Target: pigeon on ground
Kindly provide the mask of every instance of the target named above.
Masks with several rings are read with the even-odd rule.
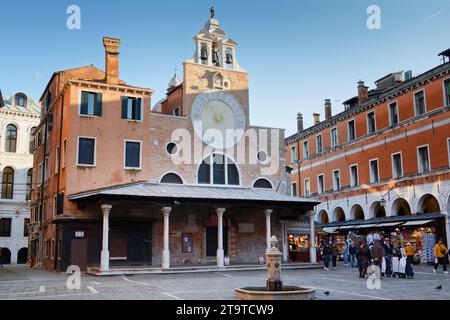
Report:
[[[442,289],[442,285],[438,285],[440,286],[435,287],[435,289],[440,290]]]
[[[324,294],[328,296],[330,293],[329,291],[325,291]]]

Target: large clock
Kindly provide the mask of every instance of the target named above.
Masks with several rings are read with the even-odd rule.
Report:
[[[244,134],[245,126],[245,116],[242,108],[239,102],[232,96],[223,92],[206,92],[197,96],[192,106],[191,116],[195,133],[201,138],[203,142],[215,148],[228,148],[238,143]]]

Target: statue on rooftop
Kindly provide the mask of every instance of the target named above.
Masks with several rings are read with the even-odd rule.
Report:
[[[210,10],[210,16],[211,14],[210,18],[213,19],[214,19],[215,15],[215,9],[213,5],[209,10]]]

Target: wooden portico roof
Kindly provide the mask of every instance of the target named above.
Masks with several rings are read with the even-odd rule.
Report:
[[[68,199],[74,201],[80,201],[92,199],[112,199],[135,200],[148,201],[166,203],[206,203],[204,202],[256,205],[256,206],[295,207],[311,210],[320,202],[315,199],[291,196],[268,189],[264,189],[237,187],[230,187],[190,185],[166,184],[148,183],[143,182],[131,184],[123,185],[100,189],[69,195]]]

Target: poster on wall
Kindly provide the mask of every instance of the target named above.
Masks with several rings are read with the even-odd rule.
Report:
[[[188,233],[183,233],[182,236],[182,252],[185,253],[192,253],[193,249],[193,238],[192,234]]]

